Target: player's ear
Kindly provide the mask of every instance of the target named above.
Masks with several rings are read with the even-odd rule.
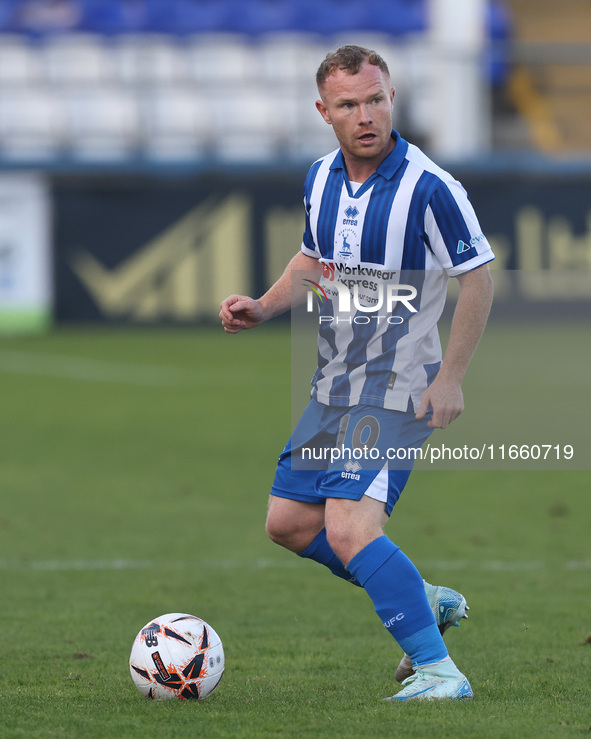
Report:
[[[327,124],[333,124],[329,114],[327,109],[322,100],[317,100],[315,104],[317,109]]]
[[[393,105],[393,103],[395,95],[395,88],[393,87],[391,87],[390,91],[390,95],[391,105]]]

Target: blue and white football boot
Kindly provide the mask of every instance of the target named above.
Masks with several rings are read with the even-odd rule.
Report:
[[[425,592],[442,636],[446,630],[452,626],[458,627],[463,618],[467,618],[469,609],[464,596],[456,591],[446,587],[432,585],[424,581]],[[405,654],[399,664],[395,674],[395,679],[401,683],[414,674],[415,671],[410,658]]]
[[[401,702],[411,700],[440,700],[444,699],[457,700],[468,700],[473,698],[473,691],[467,679],[458,669],[449,657],[441,662],[428,666],[418,667],[414,673],[404,681],[402,689],[395,695],[385,700]]]
[[[425,592],[434,615],[441,634],[443,635],[446,630],[452,626],[459,627],[461,619],[468,618],[467,612],[469,608],[463,595],[453,589],[441,586],[434,586],[424,581]]]

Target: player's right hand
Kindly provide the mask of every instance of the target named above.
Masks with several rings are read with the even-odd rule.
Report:
[[[259,301],[253,299],[247,296],[231,295],[221,303],[219,316],[225,332],[235,334],[243,330],[254,328],[265,320],[264,310]]]

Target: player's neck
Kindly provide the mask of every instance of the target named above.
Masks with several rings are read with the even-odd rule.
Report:
[[[369,159],[356,157],[343,150],[342,151],[345,163],[347,174],[350,181],[362,184],[375,173],[380,165],[395,147],[395,142],[391,139],[387,148],[377,156]]]

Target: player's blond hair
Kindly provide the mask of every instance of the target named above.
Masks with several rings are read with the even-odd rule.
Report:
[[[357,74],[365,62],[378,67],[383,72],[389,77],[390,75],[387,64],[377,52],[357,45],[346,45],[328,53],[318,69],[316,76],[316,82],[319,89],[323,86],[329,76],[338,70],[342,70],[348,74],[353,75]]]

